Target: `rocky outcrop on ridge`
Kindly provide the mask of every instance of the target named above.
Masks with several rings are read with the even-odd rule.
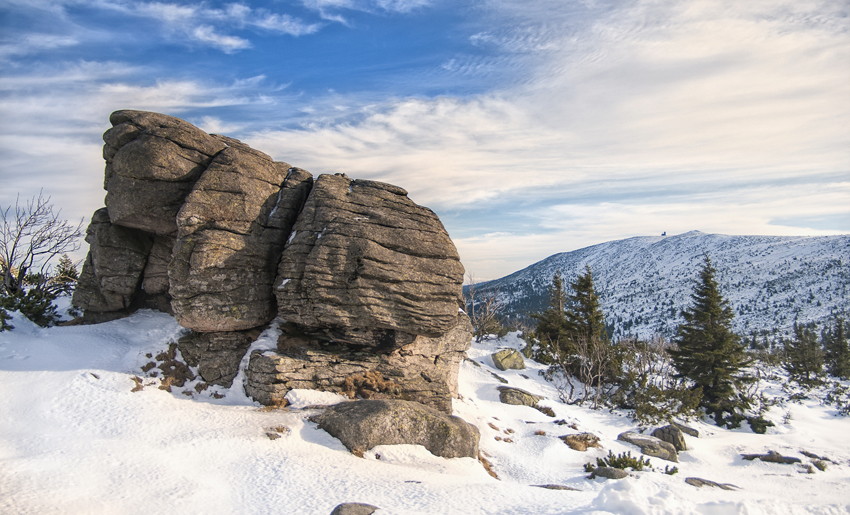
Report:
[[[346,393],[355,398],[397,398],[413,400],[450,413],[452,396],[457,394],[457,370],[472,337],[468,317],[460,310],[463,270],[456,249],[434,212],[411,201],[403,188],[373,181],[351,179],[341,174],[313,177],[309,172],[279,161],[234,139],[207,133],[185,121],[157,113],[126,110],[111,114],[112,127],[104,135],[106,207],[95,211],[85,239],[91,245],[72,302],[84,312],[83,321],[98,322],[123,316],[143,306],[172,313],[191,332],[178,342],[181,355],[207,382],[229,386],[250,343],[278,315],[288,322],[275,350],[252,354],[246,376],[246,391],[261,403],[280,404],[291,388],[313,388]]]

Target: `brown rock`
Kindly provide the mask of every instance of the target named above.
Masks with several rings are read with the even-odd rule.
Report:
[[[577,451],[584,452],[590,447],[600,447],[598,437],[590,433],[581,433],[577,434],[560,436],[559,438],[572,449]]]
[[[204,333],[193,332],[178,339],[178,347],[187,364],[194,367],[198,367],[198,373],[205,382],[219,385],[229,388],[238,372],[239,365],[251,343],[256,340],[264,328],[262,327],[246,331],[239,331]]]

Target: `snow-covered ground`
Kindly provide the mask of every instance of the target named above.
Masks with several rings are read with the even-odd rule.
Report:
[[[476,459],[438,459],[419,446],[384,446],[357,457],[306,418],[315,411],[308,407],[285,410],[266,410],[247,399],[240,387],[197,393],[190,383],[169,393],[157,388],[158,380],[147,378],[141,391],[131,392],[142,366],[184,331],[169,315],[143,310],[129,318],[92,326],[38,328],[15,313],[14,330],[0,335],[0,514],[149,514],[166,512],[192,514],[328,514],[340,502],[364,502],[380,507],[380,514],[455,514],[690,513],[723,514],[850,513],[850,420],[814,400],[773,409],[766,416],[777,424],[762,436],[747,429],[730,431],[694,421],[701,438],[686,437],[690,450],[680,453],[679,474],[671,476],[659,471],[635,472],[625,480],[587,479],[582,465],[608,453],[638,450],[615,439],[619,433],[635,427],[625,414],[561,404],[553,386],[537,374],[543,367],[529,361],[527,370],[502,372],[493,368],[489,355],[503,347],[522,347],[515,335],[474,345],[460,371],[460,399],[454,402],[455,413],[480,428],[482,448],[500,479],[493,479]],[[762,453],[769,450],[803,459],[800,449],[832,459],[825,472],[803,473],[803,467],[741,460],[740,453]],[[493,372],[515,386],[543,396],[557,415],[554,419],[532,408],[500,404],[496,387],[502,385]],[[585,431],[598,435],[604,448],[580,452],[569,449],[557,436]],[[689,476],[740,486],[737,491],[692,487],[683,481]],[[296,406],[333,402],[333,398],[302,391],[292,395]],[[272,345],[277,331],[270,328],[256,345]],[[531,485],[558,484],[579,490],[550,490]],[[662,470],[670,463],[651,457],[652,465]],[[787,409],[793,413],[789,424],[782,424]]]

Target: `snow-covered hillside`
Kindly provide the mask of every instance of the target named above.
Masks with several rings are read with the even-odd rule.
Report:
[[[454,413],[479,427],[480,445],[500,479],[491,478],[478,460],[437,458],[419,446],[379,446],[359,458],[348,452],[341,443],[309,422],[311,391],[300,391],[298,408],[268,410],[246,399],[239,378],[232,389],[197,392],[192,382],[166,393],[155,378],[145,378],[139,390],[133,377],[143,375],[140,367],[185,331],[169,315],[143,310],[127,318],[93,326],[39,328],[15,313],[12,330],[0,335],[0,514],[147,514],[152,513],[325,515],[342,502],[364,502],[380,507],[378,515],[651,514],[837,514],[850,512],[850,452],[846,444],[850,421],[813,396],[771,409],[765,416],[776,424],[764,435],[753,434],[747,426],[730,432],[701,422],[689,423],[700,431],[700,438],[686,437],[689,450],[679,454],[678,475],[663,474],[664,465],[675,465],[651,457],[655,471],[634,472],[624,480],[587,479],[582,466],[612,451],[638,453],[637,448],[616,440],[618,433],[635,428],[625,413],[562,404],[554,387],[539,375],[542,366],[529,361],[525,370],[496,371],[489,355],[501,348],[525,344],[515,336],[473,344],[459,373],[461,399],[454,401]],[[497,389],[504,382],[544,397],[556,416],[552,418],[530,407],[501,404]],[[580,452],[569,449],[557,436],[587,431],[599,436],[603,448]],[[802,459],[801,466],[742,460],[741,453],[764,453],[769,450]],[[736,485],[734,490],[692,486],[684,482],[689,476]],[[825,471],[807,471],[811,461],[801,451],[830,458]],[[273,325],[254,346],[274,345],[278,330]],[[553,490],[534,485],[555,484],[575,490]],[[318,402],[328,403],[328,396],[313,394]],[[780,392],[769,385],[768,394]]]
[[[501,279],[478,284],[477,292],[497,290],[504,307],[503,313],[514,316],[545,309],[548,299],[548,289],[554,273],[559,270],[567,281],[572,281],[589,264],[607,321],[613,328],[615,338],[631,334],[647,337],[657,333],[670,336],[681,321],[681,309],[689,305],[695,279],[706,253],[714,264],[721,290],[735,312],[735,331],[744,336],[767,332],[769,340],[778,334],[787,334],[794,322],[823,322],[833,315],[850,313],[850,236],[797,237],[749,236],[730,236],[693,232],[667,237],[639,237],[609,242],[566,253],[557,254]]]

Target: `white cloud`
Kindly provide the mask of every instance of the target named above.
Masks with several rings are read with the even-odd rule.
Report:
[[[13,43],[8,43],[0,44],[0,60],[16,57],[23,56],[41,51],[77,45],[79,41],[76,37],[68,36],[62,36],[47,34],[30,34]]]
[[[507,205],[518,200],[550,204],[560,198],[571,202],[552,212],[563,222],[538,235],[512,235],[523,249],[547,248],[546,255],[613,238],[697,229],[709,232],[765,234],[821,234],[819,229],[770,223],[790,213],[802,220],[820,213],[847,214],[846,198],[827,191],[847,192],[847,181],[824,182],[850,172],[850,41],[840,20],[846,20],[848,7],[824,2],[632,2],[600,6],[589,20],[575,14],[576,7],[558,8],[563,3],[491,2],[493,25],[506,29],[497,36],[480,32],[475,43],[498,45],[518,74],[513,83],[493,93],[471,98],[399,99],[361,110],[358,119],[309,125],[297,130],[258,133],[247,139],[257,148],[318,173],[337,172],[404,185],[413,200],[442,212],[472,212],[482,205]],[[459,239],[462,257],[474,265],[508,253],[505,236]],[[448,70],[476,73],[458,59],[444,63]],[[604,200],[631,196],[628,202]],[[769,190],[773,198],[755,195]]]
[[[213,27],[207,25],[203,25],[195,28],[192,32],[192,36],[198,41],[220,49],[226,53],[232,53],[238,50],[249,48],[251,45],[249,41],[238,37],[218,34]]]

